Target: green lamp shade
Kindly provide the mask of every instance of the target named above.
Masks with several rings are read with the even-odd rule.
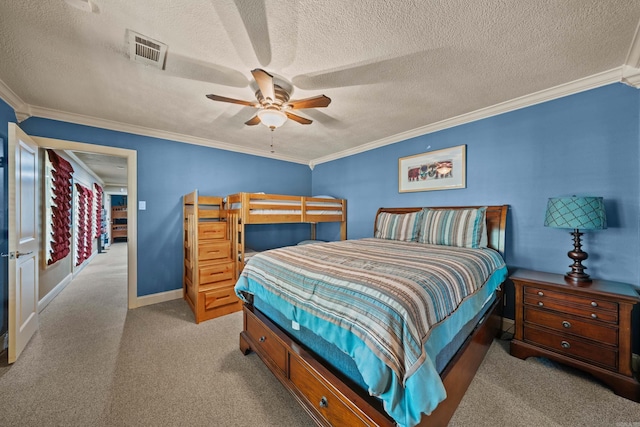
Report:
[[[544,225],[548,227],[587,230],[597,230],[606,228],[606,217],[604,205],[602,197],[574,197],[549,198]]]

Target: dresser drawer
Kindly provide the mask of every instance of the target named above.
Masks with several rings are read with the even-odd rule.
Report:
[[[618,329],[599,322],[583,320],[570,316],[529,307],[524,307],[524,320],[525,322],[550,328],[560,332],[575,335],[611,345],[618,345]]]
[[[234,263],[231,261],[227,262],[208,262],[200,263],[199,270],[199,283],[200,285],[227,280],[232,280],[234,277]]]
[[[213,239],[226,239],[227,222],[202,222],[198,224],[198,240]]]
[[[264,327],[259,323],[251,312],[245,310],[245,317],[246,321],[245,330],[250,335],[260,348],[258,351],[263,354],[269,357],[282,372],[286,372],[286,359],[287,353],[285,348],[270,331]]]
[[[212,260],[219,259],[225,259],[230,258],[230,241],[207,241],[205,242],[200,242],[198,248],[198,256],[200,261]]]
[[[291,357],[289,367],[289,379],[315,408],[320,412],[320,414],[334,426],[362,426],[367,424],[359,417],[324,385],[318,378],[305,368],[302,362],[295,357]]]
[[[556,333],[549,330],[544,330],[529,326],[524,327],[524,340],[553,350],[553,351],[600,365],[607,368],[615,370],[617,367],[618,354],[616,349],[594,344],[567,334]]]
[[[617,304],[606,301],[599,301],[551,291],[527,287],[526,286],[524,294],[524,304],[535,306],[583,317],[605,322],[614,323],[618,323],[618,317]],[[616,310],[611,310],[612,305]],[[590,303],[594,302],[595,306]],[[576,300],[578,297],[580,301]]]

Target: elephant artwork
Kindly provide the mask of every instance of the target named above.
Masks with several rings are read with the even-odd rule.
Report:
[[[398,187],[400,193],[405,192],[438,190],[462,188],[466,188],[466,145],[460,145],[454,147],[418,154],[398,159]]]
[[[409,182],[416,181],[419,179],[420,175],[420,167],[410,167],[408,171],[408,180]]]

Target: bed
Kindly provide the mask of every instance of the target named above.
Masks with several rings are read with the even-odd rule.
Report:
[[[320,195],[311,197],[301,196],[244,192],[231,195],[225,198],[225,208],[231,228],[232,242],[232,252],[237,264],[238,275],[242,270],[247,259],[248,249],[245,244],[245,225],[252,224],[310,223],[310,239],[316,239],[316,223],[333,222],[339,222],[341,239],[346,239],[346,200]]]
[[[376,215],[374,238],[334,242],[273,250],[252,258],[236,285],[236,292],[244,301],[244,329],[240,336],[240,349],[245,354],[254,351],[319,425],[379,425],[383,426],[446,425],[464,394],[500,326],[501,284],[507,275],[503,259],[507,206],[484,207],[428,208],[381,208]],[[449,234],[441,232],[437,222],[448,216],[460,219],[454,228],[449,222]],[[472,270],[458,270],[460,264]],[[477,249],[481,245],[494,250]],[[460,233],[463,228],[473,231]]]

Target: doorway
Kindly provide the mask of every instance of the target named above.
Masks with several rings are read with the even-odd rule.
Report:
[[[132,209],[127,209],[127,308],[131,309],[140,306],[137,295],[137,210],[134,208],[137,204],[137,152],[133,150],[68,141],[42,137],[33,137],[33,140],[37,142],[38,146],[44,148],[82,153],[90,153],[122,159],[126,161],[126,165],[127,185],[126,184],[128,202]]]

